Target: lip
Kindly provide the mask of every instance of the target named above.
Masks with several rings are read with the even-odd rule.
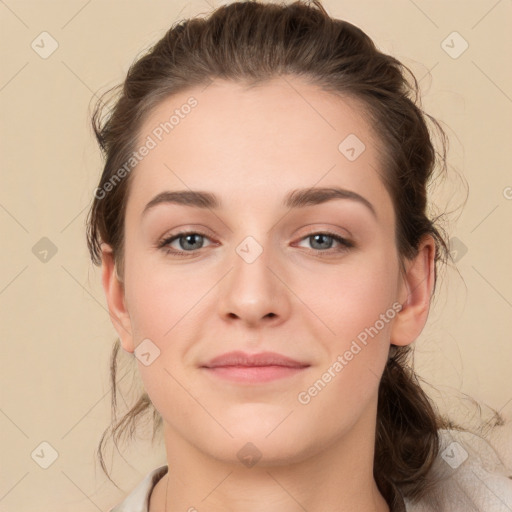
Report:
[[[241,351],[233,351],[216,357],[207,362],[203,367],[212,368],[234,366],[259,367],[266,366],[278,366],[292,368],[301,368],[309,365],[310,364],[300,362],[278,353],[272,352],[264,352],[253,354],[248,354]]]
[[[234,351],[217,356],[201,366],[211,374],[221,378],[231,380],[237,382],[246,382],[251,383],[266,382],[295,375],[311,365],[304,363],[274,352],[263,352],[255,354],[249,354],[239,351]]]

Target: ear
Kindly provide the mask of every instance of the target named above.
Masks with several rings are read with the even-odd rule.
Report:
[[[101,243],[102,257],[102,280],[103,288],[105,293],[111,320],[120,338],[122,347],[127,352],[133,353],[134,349],[131,325],[129,314],[125,304],[124,289],[124,285],[118,276],[113,252],[111,247],[105,243]]]
[[[434,286],[435,270],[435,242],[431,235],[427,235],[420,243],[417,255],[411,260],[406,261],[405,276],[401,276],[400,280],[399,299],[403,307],[395,318],[391,331],[391,345],[404,346],[410,344],[419,336],[423,329],[427,319],[430,306],[430,300]]]

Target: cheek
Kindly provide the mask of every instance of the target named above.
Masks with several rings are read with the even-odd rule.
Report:
[[[148,266],[144,267],[141,262],[139,265],[132,267],[132,273],[127,275],[126,290],[127,306],[129,310],[136,345],[144,338],[154,339],[156,343],[161,343],[165,340],[176,336],[175,332],[181,327],[180,320],[192,312],[194,306],[207,289],[207,283],[193,276],[188,277],[186,273],[163,265],[157,268]]]
[[[392,306],[396,299],[396,284],[398,269],[393,257],[388,253],[374,251],[354,259],[349,263],[333,267],[314,279],[310,279],[301,286],[297,283],[295,289],[300,297],[329,329],[327,339],[336,340],[341,347],[346,341],[354,338],[378,322],[377,328],[385,335],[390,327],[389,320],[394,318],[395,313]],[[381,315],[385,315],[384,322],[380,321]]]
[[[340,270],[326,281],[321,293],[304,290],[312,302],[316,295],[316,302],[312,308],[331,332],[326,336],[325,328],[318,332],[316,337],[326,356],[306,384],[298,401],[312,417],[322,417],[329,411],[326,420],[334,430],[337,425],[356,420],[362,411],[376,395],[388,355],[391,327],[397,312],[395,291],[396,276],[394,263],[383,257],[369,259],[366,264]]]
[[[360,410],[377,391],[380,379],[386,363],[389,347],[391,326],[396,316],[396,282],[398,267],[391,255],[383,253],[359,259],[357,264],[345,267],[342,266],[325,281],[320,293],[312,284],[302,290],[303,296],[313,304],[311,308],[322,321],[322,326],[328,326],[329,332],[323,327],[317,333],[316,338],[321,344],[326,357],[310,383],[312,395],[322,395],[315,405],[334,403],[345,404],[333,414],[340,420],[338,416],[347,412]],[[314,397],[307,393],[305,400]]]

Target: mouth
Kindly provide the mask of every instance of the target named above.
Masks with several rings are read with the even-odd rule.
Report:
[[[308,363],[304,363],[274,352],[266,352],[255,354],[248,354],[238,351],[224,354],[214,358],[200,367],[213,376],[241,383],[263,383],[296,375],[310,366]]]

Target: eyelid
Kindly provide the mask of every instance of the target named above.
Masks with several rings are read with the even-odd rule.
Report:
[[[208,234],[200,230],[194,229],[185,229],[185,230],[174,233],[169,234],[164,236],[158,240],[156,245],[158,249],[164,248],[171,243],[181,238],[191,234],[199,235],[210,240],[212,237]],[[192,254],[202,249],[198,249],[194,251],[180,251],[183,252],[188,252]],[[174,250],[175,254],[179,252],[179,250]],[[213,243],[209,245],[214,245]]]
[[[176,238],[190,234],[198,234],[202,236],[210,238],[214,238],[213,232],[207,228],[201,225],[188,225],[180,226],[170,231],[158,238],[155,245],[158,246],[172,238]]]
[[[336,232],[329,230],[316,229],[304,235],[299,238],[299,243],[315,235],[321,234],[322,235],[326,235],[335,240],[335,242],[340,246],[337,248],[331,248],[324,250],[318,250],[306,248],[308,251],[320,256],[331,256],[339,254],[348,250],[356,247],[356,244],[350,239]]]

